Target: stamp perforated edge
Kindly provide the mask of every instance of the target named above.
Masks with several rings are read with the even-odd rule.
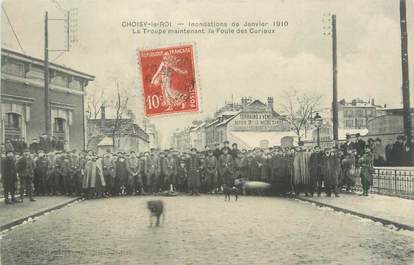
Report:
[[[198,48],[196,42],[184,42],[182,43],[173,43],[160,46],[156,47],[150,47],[146,46],[144,47],[140,47],[136,49],[136,57],[138,74],[139,88],[137,88],[141,90],[143,107],[143,111],[145,118],[159,118],[175,116],[194,114],[199,114],[203,113],[204,105],[202,93],[203,92],[200,77],[198,59]],[[183,46],[187,45],[191,45],[193,58],[194,77],[197,85],[196,85],[198,105],[198,110],[187,110],[177,111],[165,113],[147,114],[146,112],[145,105],[144,86],[143,82],[142,73],[140,53],[141,51],[157,49],[165,49]]]

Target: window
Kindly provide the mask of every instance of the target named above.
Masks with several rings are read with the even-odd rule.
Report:
[[[25,75],[25,70],[24,63],[16,61],[11,59],[7,59],[7,63],[6,61],[4,65],[2,65],[2,72],[13,75],[21,77],[24,77]]]
[[[356,110],[356,116],[359,117],[363,117],[363,110]]]
[[[61,118],[55,118],[55,122],[54,131],[57,133],[64,133],[65,131],[65,120]]]
[[[12,129],[17,130],[21,129],[21,115],[20,115],[16,113],[7,113],[6,115],[5,124],[5,128],[8,129]]]
[[[346,127],[348,128],[352,128],[353,126],[353,121],[351,120],[346,120]]]
[[[347,117],[351,117],[355,114],[353,114],[353,110],[346,110],[346,115]]]

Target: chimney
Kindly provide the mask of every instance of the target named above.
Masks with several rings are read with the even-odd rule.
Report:
[[[355,99],[352,100],[352,105],[355,106],[356,106],[357,100]]]
[[[105,114],[105,107],[103,104],[101,107],[101,119],[100,121],[101,125],[101,129],[105,128],[104,127],[105,119],[106,119]]]
[[[273,97],[268,97],[267,99],[267,103],[269,110],[273,111],[274,107],[273,105],[274,103]]]
[[[375,106],[375,102],[373,97],[371,100],[371,105]]]

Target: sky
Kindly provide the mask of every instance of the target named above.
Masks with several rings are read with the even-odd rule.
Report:
[[[399,19],[399,1],[383,0],[258,0],[180,0],[166,1],[144,0],[121,0],[117,1],[101,0],[6,0],[2,4],[11,21],[25,52],[32,56],[43,58],[44,13],[48,10],[50,18],[62,18],[64,10],[77,9],[77,37],[79,41],[68,51],[53,61],[93,75],[97,78],[88,87],[89,94],[103,94],[109,97],[116,87],[116,82],[130,97],[129,104],[139,121],[144,117],[141,79],[138,69],[136,53],[137,49],[167,47],[182,43],[195,43],[197,79],[200,91],[202,109],[199,113],[181,114],[149,118],[161,132],[164,146],[168,145],[169,136],[177,128],[183,128],[194,120],[212,116],[216,108],[224,104],[225,99],[238,99],[244,95],[263,100],[272,95],[277,103],[283,101],[283,91],[293,89],[306,93],[318,93],[323,95],[323,106],[329,107],[332,97],[332,38],[323,34],[328,23],[322,21],[325,13],[337,14],[338,88],[339,99],[374,98],[377,104],[386,104],[391,107],[400,107],[402,102],[401,91],[401,51]],[[271,35],[144,35],[132,34],[130,28],[122,28],[122,22],[132,20],[185,22],[221,21],[230,22],[288,20],[288,27]],[[407,0],[410,83],[412,106],[414,99],[413,85],[414,81],[414,18],[414,0]],[[1,23],[1,35],[2,47],[20,51],[19,46],[2,10]],[[61,48],[63,44],[63,26],[57,22],[50,22],[50,47]],[[60,53],[51,53],[50,58],[54,59]]]

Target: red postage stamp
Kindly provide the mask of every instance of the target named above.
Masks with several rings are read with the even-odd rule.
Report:
[[[145,104],[145,114],[149,116],[172,113],[187,112],[197,112],[199,109],[199,104],[195,70],[194,65],[194,53],[192,44],[174,47],[146,50],[139,51],[139,58],[143,85]]]

